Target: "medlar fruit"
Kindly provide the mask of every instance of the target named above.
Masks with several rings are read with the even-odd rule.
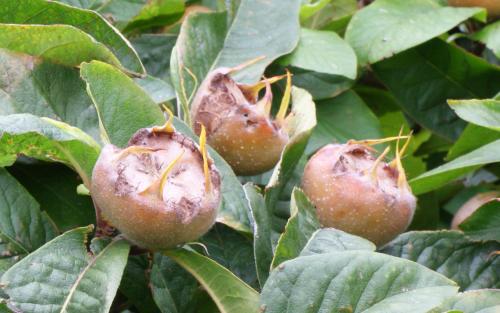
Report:
[[[302,184],[302,188],[316,208],[318,218],[323,227],[333,227],[368,239],[379,245],[387,243],[405,230],[411,222],[416,205],[416,199],[412,193],[408,184],[401,164],[399,152],[396,153],[396,159],[390,165],[382,161],[389,149],[388,147],[377,159],[374,155],[375,150],[365,142],[356,142],[352,141],[345,144],[330,144],[317,151],[306,164]]]
[[[130,138],[127,148],[121,149],[109,143],[104,147],[93,170],[91,189],[91,195],[103,219],[121,232],[125,238],[140,247],[153,250],[172,248],[180,244],[195,240],[208,231],[215,221],[220,200],[220,177],[213,163],[207,156],[204,133],[201,134],[199,147],[190,139],[178,132],[167,122],[166,126],[140,129]]]

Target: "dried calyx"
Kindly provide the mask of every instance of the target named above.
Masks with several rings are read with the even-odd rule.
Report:
[[[91,195],[103,219],[117,229],[129,240],[140,247],[153,250],[171,248],[183,243],[195,240],[205,233],[214,224],[220,200],[220,177],[215,167],[207,155],[204,132],[200,137],[199,147],[190,139],[178,132],[171,126],[171,118],[164,126],[140,129],[130,139],[127,147],[122,149],[110,144],[104,147],[94,168],[91,187]]]
[[[290,100],[291,86],[291,76],[289,72],[285,75],[264,79],[253,85],[238,84],[229,75],[261,59],[257,59],[234,68],[221,68],[211,71],[198,90],[191,106],[191,116],[195,132],[199,134],[203,125],[207,131],[207,141],[231,166],[237,175],[252,175],[264,172],[272,168],[279,160],[281,153],[289,138],[286,128],[286,115]],[[278,113],[273,121],[270,115],[272,100],[271,84],[287,76],[287,86]],[[265,88],[265,95],[258,100],[259,91]]]
[[[386,243],[404,231],[408,226],[412,219],[416,205],[416,199],[413,195],[408,184],[401,161],[401,157],[408,146],[410,136],[400,136],[378,140],[351,141],[345,144],[331,144],[324,147],[314,154],[307,164],[304,173],[302,184],[304,191],[316,207],[318,217],[323,227],[334,227],[366,238],[379,245]],[[389,146],[376,158],[372,145],[396,139],[398,141],[394,161],[385,164],[384,159],[389,152]],[[400,138],[409,138],[404,146],[399,150],[399,142]]]

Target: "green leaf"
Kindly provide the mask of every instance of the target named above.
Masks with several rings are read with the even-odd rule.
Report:
[[[293,85],[305,89],[311,94],[314,100],[330,99],[342,93],[347,90],[353,85],[353,81],[342,76],[326,74],[313,71],[305,70],[298,68],[292,68],[293,76]]]
[[[92,11],[81,9],[56,2],[41,0],[20,0],[7,2],[0,7],[0,23],[15,24],[23,24],[27,22],[31,24],[46,25],[70,25],[80,29],[93,37],[96,41],[106,45],[119,60],[124,67],[133,72],[143,75],[145,71],[136,52],[133,49],[128,41],[112,26],[102,17],[98,14]]]
[[[456,116],[446,103],[448,99],[490,98],[497,93],[500,82],[500,69],[479,58],[443,41],[436,39],[415,48],[399,54],[387,60],[373,65],[375,73],[394,95],[404,112],[421,125],[439,135],[452,140],[457,138],[465,126],[464,122]],[[459,70],[467,67],[467,71]]]
[[[131,42],[138,53],[149,75],[170,81],[170,60],[172,51],[177,39],[177,35],[165,34],[142,34],[142,35],[132,38]]]
[[[257,276],[261,287],[263,286],[268,277],[273,257],[272,231],[271,218],[269,212],[266,208],[264,198],[260,192],[260,189],[250,183],[244,185],[245,194],[250,207],[253,219],[253,226],[254,252]]]
[[[307,148],[307,154],[310,154],[325,145],[334,142],[344,143],[352,139],[357,139],[378,138],[382,137],[382,132],[380,123],[378,119],[359,96],[353,91],[348,91],[336,97],[321,101],[317,101],[316,106],[318,123],[314,130]]]
[[[35,250],[57,235],[57,230],[46,214],[40,210],[40,206],[36,201],[21,184],[4,169],[0,167],[0,261],[4,264],[10,265],[29,253]],[[0,273],[4,272],[5,268],[1,268]]]
[[[295,188],[292,194],[291,209],[291,216],[286,225],[284,231],[281,235],[278,241],[271,267],[274,268],[286,261],[299,256],[302,250],[306,245],[308,241],[316,230],[320,229],[320,224],[316,214],[316,210],[313,204],[308,199],[301,189]]]
[[[484,290],[469,291],[462,293],[460,293],[447,300],[440,306],[438,310],[434,310],[430,313],[440,313],[446,310],[451,310],[446,312],[483,313],[494,313],[500,311],[500,290]]]
[[[27,114],[14,114],[6,116],[0,116],[0,166],[8,166],[14,163],[18,155],[22,154],[29,157],[47,161],[54,161],[63,163],[75,169],[81,177],[86,186],[90,186],[90,179],[94,165],[100,152],[100,146],[89,136],[79,129],[57,121],[47,118],[41,118]]]
[[[462,290],[469,290],[485,288],[496,288],[500,287],[500,258],[491,255],[491,253],[500,249],[500,243],[492,241],[476,241],[466,237],[463,233],[455,231],[421,231],[404,233],[381,249],[382,252],[395,256],[411,260],[417,262],[446,276],[458,283]]]
[[[459,177],[483,165],[500,162],[500,140],[496,140],[469,153],[461,156],[453,160],[427,172],[409,181],[414,194],[420,194],[434,190]]]
[[[0,104],[0,114],[28,113],[60,120],[85,131],[95,139],[99,141],[98,117],[94,106],[85,89],[85,83],[80,79],[78,70],[48,62],[41,62],[32,57],[0,50],[0,72],[5,74],[0,76],[0,95],[4,94],[5,103]]]
[[[221,189],[222,193],[222,204],[219,210],[217,221],[231,227],[236,230],[247,233],[251,233],[250,220],[250,210],[248,202],[245,197],[243,187],[229,165],[215,150],[210,147],[208,147],[210,157],[213,159],[222,179]],[[199,140],[190,127],[178,119],[174,118],[174,125],[177,130],[189,137],[198,142]]]
[[[175,99],[175,91],[170,83],[161,79],[149,75],[144,78],[138,78],[134,79],[135,83],[142,87],[153,101],[158,105],[169,101]]]
[[[23,185],[38,202],[42,210],[47,213],[61,231],[65,231],[83,225],[87,225],[95,223],[95,210],[91,198],[87,196],[78,195],[76,190],[81,181],[76,173],[62,164],[22,164],[19,162],[8,168],[9,172]]]
[[[483,21],[486,20],[486,10],[478,8],[456,8],[440,6],[436,1],[428,0],[417,0],[409,2],[405,0],[378,0],[373,4],[357,12],[350,21],[346,33],[346,39],[355,50],[360,64],[364,65],[377,62],[425,42],[446,32],[465,20],[472,17],[476,17]]]
[[[459,225],[459,228],[465,232],[468,236],[482,240],[495,240],[500,242],[500,200],[493,200],[481,206],[475,211]]]
[[[149,97],[147,93],[130,78],[113,66],[97,61],[81,64],[81,75],[87,84],[87,90],[97,109],[101,126],[101,134],[105,142],[109,142],[121,147],[125,146],[130,138],[138,129],[158,125],[162,125],[165,121],[163,114],[157,104]]]
[[[377,247],[373,243],[363,238],[332,228],[323,228],[314,232],[302,251],[301,250],[300,256],[306,256],[318,254],[323,254],[333,252],[337,252],[353,250],[362,250],[375,251]]]
[[[276,206],[287,185],[294,177],[296,168],[303,156],[309,139],[313,130],[316,125],[316,112],[314,103],[310,94],[305,90],[296,87],[292,87],[292,109],[290,114],[291,118],[287,119],[287,128],[290,139],[284,148],[280,160],[276,166],[266,187],[265,200],[266,206],[273,218],[276,217],[277,210]]]
[[[300,38],[299,43],[293,52],[280,60],[279,63],[285,66],[290,65],[296,67],[321,73],[342,76],[349,79],[354,80],[357,74],[357,65],[356,56],[352,48],[339,36],[335,32],[313,30],[302,28],[300,34]]]
[[[67,25],[26,25],[0,24],[0,48],[2,48],[35,56],[48,61],[61,64],[67,66],[78,66],[81,62],[95,60],[100,60],[114,65],[120,67],[120,62],[106,46],[96,41],[90,36],[77,28]]]
[[[209,232],[199,239],[198,241],[204,245],[206,249],[208,257],[229,270],[241,279],[251,287],[257,287],[258,284],[256,270],[255,261],[253,253],[253,243],[252,239],[222,224],[216,223]]]
[[[473,100],[448,100],[448,103],[458,116],[463,119],[474,124],[492,129],[500,132],[500,100],[487,99],[483,100],[471,99]]]
[[[184,0],[153,0],[151,1],[147,1],[138,13],[123,29],[124,32],[129,32],[135,30],[145,29],[162,26],[169,25],[181,18],[184,12]]]
[[[193,312],[190,308],[194,308],[200,299],[197,298],[199,287],[195,278],[171,259],[159,253],[155,253],[153,261],[153,265],[151,269],[151,287],[155,301],[162,313]]]
[[[483,127],[472,124],[468,124],[458,139],[449,150],[446,159],[448,160],[452,160],[462,155],[473,151],[474,150],[492,142],[500,139],[500,132]]]
[[[356,0],[329,0],[318,1],[311,4],[302,4],[300,15],[301,19],[301,24],[308,28],[329,30],[334,31],[342,35],[344,32],[352,16],[358,10],[358,5]]]
[[[153,282],[155,279],[151,265],[150,254],[141,254],[139,255],[130,255],[128,258],[127,264],[125,268],[119,288],[119,292],[123,294],[127,299],[131,303],[138,309],[140,313],[158,313],[159,307],[155,302],[152,292],[153,290]]]
[[[498,21],[485,26],[479,31],[475,33],[470,36],[471,39],[477,40],[483,43],[500,59],[500,21]]]
[[[452,281],[424,267],[412,262],[378,253],[362,251],[339,252],[300,257],[282,264],[272,272],[262,292],[261,301],[261,307],[266,313],[339,312],[401,313],[399,312],[424,313],[438,305],[445,299],[454,295],[457,289]]]
[[[214,261],[200,254],[183,249],[178,249],[165,252],[166,255],[171,258],[193,275],[210,295],[222,313],[231,313],[235,312],[244,313],[255,313],[258,308],[259,294],[253,289],[242,281],[227,269],[223,267]]]
[[[275,59],[292,51],[297,44],[299,36],[299,23],[298,19],[300,0],[257,2],[250,0],[241,0],[237,12],[229,28],[226,24],[225,13],[196,14],[189,17],[184,21],[171,59],[172,79],[178,94],[182,95],[181,81],[185,81],[184,83],[187,97],[196,90],[195,85],[183,68],[187,68],[194,73],[199,83],[201,83],[209,71],[221,67],[233,67],[259,57],[265,57],[264,59],[243,69],[234,75],[236,81],[248,83],[257,81],[262,75],[266,67]],[[188,99],[182,99],[183,103]]]
[[[1,283],[5,286],[4,290],[9,296],[9,305],[20,310],[30,312],[108,312],[118,287],[127,259],[130,246],[124,240],[115,240],[97,254],[88,253],[85,243],[92,227],[82,227],[68,232],[54,239],[26,257],[8,270],[1,278]],[[33,289],[34,281],[37,287]]]

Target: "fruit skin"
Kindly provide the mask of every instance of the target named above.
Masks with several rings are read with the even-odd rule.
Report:
[[[459,229],[459,225],[466,219],[470,216],[478,209],[483,205],[488,202],[496,198],[500,198],[500,191],[489,191],[491,192],[486,192],[478,194],[473,197],[464,203],[455,214],[451,224],[451,228],[457,230]]]
[[[364,145],[349,144],[330,144],[317,151],[306,165],[302,182],[302,187],[305,193],[316,207],[316,211],[320,222],[323,227],[333,227],[368,239],[378,245],[387,243],[405,230],[411,222],[416,205],[416,200],[405,180],[403,186],[398,186],[399,170],[382,162],[376,165],[376,172],[372,172],[376,159],[373,155],[371,148]]]
[[[263,111],[256,101],[255,97],[231,79],[228,74],[228,69],[222,68],[210,73],[200,87],[192,103],[191,112],[195,133],[199,134],[203,124],[207,131],[207,141],[231,166],[237,175],[253,175],[261,173],[273,168],[280,158],[283,149],[289,139],[288,135],[280,124],[270,119],[268,112]],[[270,101],[271,96],[268,92],[266,101]]]
[[[488,16],[492,17],[496,17],[500,16],[500,1],[496,0],[448,0],[448,4],[452,6],[459,7],[482,7],[488,10]]]
[[[172,248],[180,244],[195,240],[208,231],[214,223],[220,201],[220,177],[214,165],[209,161],[211,185],[210,192],[205,192],[202,155],[192,140],[179,133],[157,133],[150,128],[140,130],[129,140],[129,146],[144,146],[155,149],[164,149],[148,154],[131,154],[122,158],[116,158],[123,150],[109,144],[104,147],[93,170],[91,189],[91,195],[104,220],[116,228],[130,241],[140,247],[153,250]],[[185,151],[170,173],[162,192],[160,186],[155,180],[166,165],[176,158],[182,149]],[[163,165],[154,162],[162,156]],[[149,184],[153,188],[146,188]]]

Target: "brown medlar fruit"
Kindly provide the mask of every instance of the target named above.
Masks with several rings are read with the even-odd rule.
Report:
[[[382,160],[390,149],[386,149],[377,159],[374,154],[375,150],[364,142],[351,142],[344,144],[330,144],[317,151],[306,164],[302,184],[303,190],[315,207],[320,222],[323,227],[333,227],[368,239],[379,245],[387,243],[405,230],[411,222],[416,205],[416,199],[412,193],[406,179],[400,160],[400,154],[396,152],[396,159],[389,165]]]
[[[202,133],[199,147],[189,138],[178,132],[167,122],[166,126],[140,129],[130,138],[127,148],[121,149],[109,143],[104,147],[93,170],[91,189],[91,195],[103,219],[121,232],[125,238],[140,247],[153,250],[172,248],[180,244],[195,240],[208,231],[214,223],[220,201],[220,177],[212,161],[208,158]]]

